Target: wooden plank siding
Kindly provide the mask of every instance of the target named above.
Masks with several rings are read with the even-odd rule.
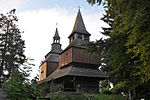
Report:
[[[97,78],[83,77],[76,77],[76,80],[77,84],[80,84],[79,92],[83,92],[92,93],[98,93],[99,91],[99,79]]]
[[[80,63],[91,64],[97,64],[98,66],[99,59],[98,61],[98,57],[97,59],[94,55],[89,55],[85,49],[81,48],[72,47],[70,48],[64,52],[59,56],[59,66],[62,67],[72,62]]]
[[[40,70],[39,81],[40,81],[46,78],[47,76],[48,78],[48,74],[49,75],[53,72],[55,71],[59,64],[58,62],[45,62],[40,66]]]
[[[40,81],[46,78],[47,68],[47,63],[45,62],[40,66],[40,70],[39,81]]]
[[[72,48],[69,48],[69,49],[62,53],[59,57],[59,66],[61,67],[66,65],[72,62]]]
[[[48,77],[48,75],[49,75],[54,71],[55,71],[59,64],[58,62],[47,62],[47,73],[46,77]]]
[[[80,63],[91,64],[98,64],[99,61],[98,58],[97,58],[93,55],[88,54],[87,50],[86,49],[78,48],[73,48],[72,54],[73,52],[73,59],[72,57],[74,63],[75,62]]]

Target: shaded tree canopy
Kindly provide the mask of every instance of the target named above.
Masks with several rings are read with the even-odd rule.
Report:
[[[36,80],[37,80],[37,78],[36,76],[33,80],[35,81],[30,81],[33,83],[30,83],[28,78],[29,74],[28,72],[32,71],[31,70],[31,68],[29,64],[28,66],[23,68],[22,70],[18,70],[16,69],[11,73],[8,81],[4,84],[3,83],[3,87],[4,91],[7,95],[6,99],[7,98],[10,100],[28,100],[29,98],[33,100],[36,100],[37,96],[40,96],[41,94],[41,90],[40,90]]]
[[[10,73],[15,69],[19,68],[19,66],[23,64],[25,62],[26,58],[25,54],[24,56],[24,52],[25,44],[23,39],[22,41],[21,34],[23,32],[21,32],[16,23],[18,20],[16,15],[15,14],[15,9],[12,10],[8,13],[6,15],[2,14],[0,14],[0,75],[4,75],[4,71],[8,73],[7,75],[9,78]]]
[[[126,92],[131,91],[137,98],[141,96],[142,95],[147,94],[144,98],[148,97],[148,92],[150,88],[150,83],[148,86],[148,84],[150,80],[150,30],[150,1],[148,0],[142,0],[144,1],[138,0],[105,0],[104,5],[104,6],[106,13],[103,17],[102,20],[107,23],[110,27],[103,27],[103,32],[101,33],[109,37],[106,39],[101,39],[95,42],[92,42],[88,44],[88,45],[89,52],[92,52],[98,55],[101,59],[101,65],[103,70],[107,72],[110,76],[110,80],[114,83],[114,90],[118,92],[118,93],[123,92],[128,93]],[[92,0],[90,0],[91,5],[97,2],[92,2]],[[142,87],[148,87],[141,90],[139,89]]]
[[[100,5],[102,1],[103,0],[87,0],[88,3],[93,5],[96,4]]]

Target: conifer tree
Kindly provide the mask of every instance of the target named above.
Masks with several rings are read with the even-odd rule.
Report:
[[[26,55],[25,57],[24,52],[25,44],[23,39],[22,41],[21,34],[23,32],[21,32],[16,23],[18,20],[16,15],[15,14],[15,9],[12,10],[8,13],[6,15],[2,14],[0,14],[0,75],[4,75],[4,71],[7,72],[7,75],[5,76],[9,77],[10,73],[15,69],[18,69],[20,65],[22,65],[26,59]]]
[[[109,37],[106,39],[100,39],[99,41],[95,42],[89,44],[89,51],[99,55],[101,59],[102,64],[101,62],[102,69],[106,71],[110,76],[110,80],[114,83],[114,90],[119,93],[122,92],[127,93],[129,92],[133,94],[137,98],[141,96],[148,98],[148,93],[150,85],[149,83],[150,81],[150,62],[149,64],[150,58],[150,29],[150,5],[150,1],[148,0],[141,1],[139,0],[106,0],[104,8],[105,6],[106,13],[102,19],[105,22],[111,27],[107,28],[103,28],[104,32],[101,33]],[[94,0],[88,0],[91,1],[96,1]],[[140,89],[143,88],[142,90]]]

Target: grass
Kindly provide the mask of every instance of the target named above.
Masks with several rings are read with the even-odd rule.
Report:
[[[93,95],[86,93],[83,94],[79,95],[80,94],[76,95],[66,94],[60,95],[62,94],[55,95],[49,94],[45,97],[50,97],[50,100],[90,100],[91,95],[92,96],[95,98],[91,100],[127,100],[126,97],[120,96],[122,95],[108,94],[93,94]]]
[[[126,97],[120,96],[122,95],[109,94],[95,94],[93,95],[95,99],[93,100],[126,100]],[[84,94],[84,96],[88,97],[92,95],[90,94]]]
[[[69,94],[71,95],[66,94],[62,95],[61,94],[55,95],[50,94],[46,96],[51,98],[49,99],[52,100],[88,100],[88,97],[87,97],[83,95],[73,95]]]

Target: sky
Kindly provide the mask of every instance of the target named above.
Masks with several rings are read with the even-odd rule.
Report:
[[[34,59],[33,64],[35,64],[32,69],[31,76],[32,78],[38,74],[40,73],[38,72],[41,61],[44,60],[45,55],[51,50],[51,45],[53,41],[53,37],[57,26],[59,34],[61,38],[60,42],[62,45],[62,49],[65,49],[69,43],[69,41],[68,37],[71,33],[74,25],[78,10],[80,8],[83,19],[87,30],[91,35],[90,40],[93,41],[97,40],[101,38],[106,38],[99,32],[103,32],[102,31],[101,27],[107,27],[106,23],[105,23],[99,19],[103,17],[104,11],[104,10],[101,4],[100,6],[96,5],[92,6],[87,3],[86,0],[0,0],[0,13],[4,13],[5,14],[11,10],[15,8],[16,10],[16,14],[19,20],[17,24],[18,24],[19,28],[24,32],[22,35],[22,39],[25,40],[25,47],[26,45],[25,51],[25,55],[30,58]],[[58,23],[58,25],[55,24]]]

